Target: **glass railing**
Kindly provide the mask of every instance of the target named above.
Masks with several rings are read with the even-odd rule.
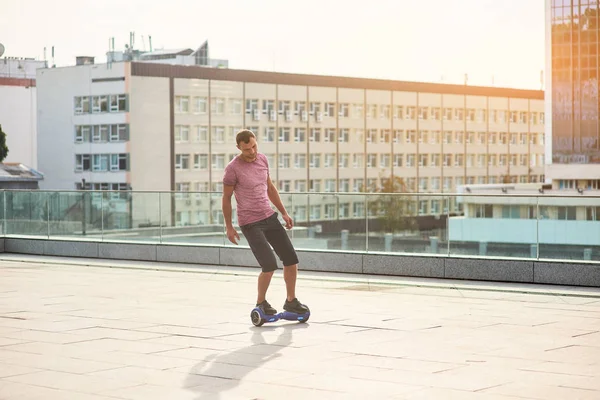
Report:
[[[351,193],[281,193],[281,199],[296,225],[288,233],[297,249],[389,254],[507,258],[515,259],[600,261],[600,198],[588,194],[576,196],[548,195],[417,194]],[[189,245],[234,246],[225,236],[220,192],[122,192],[100,191],[5,191],[0,192],[0,220],[5,237]],[[232,199],[234,224],[237,228],[235,199]],[[240,231],[240,246],[248,246]]]

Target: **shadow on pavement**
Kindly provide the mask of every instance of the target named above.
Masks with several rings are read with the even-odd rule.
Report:
[[[263,366],[269,361],[282,356],[279,351],[292,343],[293,332],[298,329],[304,329],[309,327],[309,323],[285,323],[276,325],[264,325],[260,327],[250,327],[252,345],[228,352],[223,351],[214,354],[192,367],[185,386],[189,386],[198,375],[222,379],[223,383],[215,386],[208,386],[204,392],[201,386],[190,387],[186,389],[200,393],[196,400],[220,400],[222,394],[238,386],[247,374]],[[281,331],[275,342],[266,342],[263,333]],[[253,353],[252,348],[260,345],[268,345]],[[240,370],[233,373],[234,379],[231,373],[227,373],[228,368]]]

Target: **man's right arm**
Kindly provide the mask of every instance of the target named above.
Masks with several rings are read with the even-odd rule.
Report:
[[[231,198],[233,194],[234,186],[223,185],[222,210],[226,227],[226,233],[228,238],[232,243],[237,244],[236,237],[239,241],[240,238],[237,232],[234,228],[232,222],[232,211]]]

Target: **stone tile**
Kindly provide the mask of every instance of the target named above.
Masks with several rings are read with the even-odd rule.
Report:
[[[533,265],[533,261],[510,261],[496,260],[492,263],[475,259],[445,259],[445,278],[454,279],[477,280],[482,280],[508,282],[523,282],[532,283],[534,280]]]
[[[537,262],[534,263],[534,283],[566,285],[574,285],[600,287],[600,266],[594,265],[588,265],[576,263],[563,263]]]
[[[35,255],[44,255],[44,240],[23,239],[13,238],[5,238],[4,241],[5,246],[4,248],[4,252],[9,253],[21,253]]]
[[[98,243],[98,258],[109,259],[129,260],[152,261],[156,261],[156,245],[144,244],[109,243]]]
[[[95,394],[105,390],[109,390],[134,386],[133,384],[124,381],[101,378],[97,378],[85,375],[53,371],[43,371],[22,375],[2,378],[7,381],[31,385],[41,386],[56,389]]]
[[[96,242],[74,241],[57,241],[49,240],[44,242],[44,254],[49,254],[55,256],[83,257],[88,258],[97,258],[99,253],[99,244]]]
[[[255,269],[194,266],[182,272],[153,263],[129,262],[130,269],[94,268],[50,263],[37,265],[32,258],[31,267],[19,268],[0,260],[0,340],[27,340],[0,347],[0,398],[17,399],[91,398],[95,396],[125,399],[271,398],[302,399],[308,398],[349,399],[372,398],[375,392],[382,398],[456,398],[491,400],[513,396],[540,398],[598,398],[600,370],[596,333],[600,332],[600,303],[590,289],[553,287],[551,291],[542,293],[547,287],[510,284],[494,285],[468,282],[447,284],[414,278],[364,277],[346,274],[301,273],[298,282],[299,297],[311,306],[311,320],[305,324],[283,321],[257,328],[250,325],[249,314],[256,289]],[[286,290],[280,270],[274,276],[268,296],[279,309]],[[355,261],[330,260],[337,269]]]
[[[4,359],[3,362],[0,362],[0,378],[10,377],[11,376],[22,375],[26,374],[40,371],[39,369],[20,366],[20,365],[11,364],[10,362],[6,362]]]
[[[363,273],[368,274],[406,276],[440,278],[444,278],[444,258],[428,257],[395,256],[367,254],[363,256]]]
[[[299,260],[299,267],[301,270],[314,271],[324,271],[350,273],[362,273],[363,269],[362,254],[347,253],[341,252],[330,252],[332,251],[322,252],[298,250],[297,252]]]
[[[201,246],[196,245],[192,246],[162,245],[157,245],[157,261],[162,262],[173,262],[195,264],[218,265],[220,261],[219,257],[220,249],[215,247]]]

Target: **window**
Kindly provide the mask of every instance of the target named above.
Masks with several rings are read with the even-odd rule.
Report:
[[[493,218],[493,206],[491,205],[485,205],[481,204],[483,205],[476,205],[474,206],[475,210],[474,214],[476,219],[477,218]]]
[[[327,153],[326,155],[325,153],[324,166],[326,168],[333,168],[335,165],[335,159],[336,154],[334,153]]]
[[[275,141],[275,127],[265,127],[263,133],[263,142],[268,143],[276,142]]]
[[[341,128],[339,132],[339,138],[338,138],[340,143],[349,143],[350,138],[348,137],[350,136],[348,128]]]
[[[280,154],[279,157],[279,168],[290,168],[290,162],[291,164],[290,158],[291,160],[291,155],[287,153],[283,154]]]
[[[213,98],[212,100],[211,109],[211,113],[214,115],[223,115],[225,112],[225,99],[221,98]]]
[[[282,180],[279,182],[280,190],[283,192],[290,192],[291,190],[291,181],[289,180]]]
[[[389,168],[390,166],[390,161],[391,159],[390,154],[380,154],[380,167],[385,168]]]
[[[189,140],[189,126],[181,125],[176,125],[175,128],[175,141],[178,142],[188,142]]]
[[[349,211],[350,207],[349,203],[340,203],[339,206],[339,218],[349,218]]]
[[[241,115],[242,113],[242,100],[240,99],[230,99],[230,107],[229,107],[231,115]]]
[[[319,128],[311,128],[310,132],[310,136],[309,138],[310,142],[320,142],[321,134],[321,129]]]
[[[175,159],[175,169],[180,169],[178,170],[185,169],[189,169],[189,155],[187,154],[176,154]]]
[[[367,131],[367,143],[377,143],[377,129],[370,129],[368,130]]]
[[[325,207],[325,218],[328,219],[334,219],[336,216],[336,212],[335,214],[336,209],[336,205],[332,204],[326,204]]]
[[[520,206],[518,205],[503,205],[502,208],[502,218],[517,219],[521,218],[520,213]]]
[[[294,162],[295,168],[306,168],[306,154],[300,153],[294,155]]]
[[[128,125],[122,124],[118,124],[120,125],[111,125],[110,128],[110,142],[121,142],[129,140],[128,135]]]
[[[350,190],[350,180],[348,179],[340,179],[339,182],[339,191],[342,192],[349,192]]]
[[[310,154],[309,165],[312,168],[320,168],[321,166],[321,154]]]
[[[321,192],[321,180],[310,180],[309,183],[309,187],[311,192]]]
[[[188,113],[189,111],[189,97],[185,96],[175,96],[175,112],[178,113]]]
[[[325,192],[335,192],[336,188],[336,180],[334,179],[326,179],[325,182]]]
[[[349,116],[349,104],[347,103],[340,103],[339,106],[339,117],[348,118]]]
[[[394,162],[393,166],[396,167],[402,167],[403,165],[403,155],[401,154],[394,154]]]
[[[111,154],[110,157],[110,171],[127,171],[129,168],[128,162],[129,160],[128,154]]]
[[[364,155],[362,154],[353,154],[353,167],[356,168],[363,168],[364,166]]]
[[[321,206],[319,205],[312,205],[314,206],[310,206],[310,216],[311,220],[317,220],[321,219]]]
[[[345,153],[341,153],[343,154],[339,154],[339,167],[342,168],[348,168],[349,166],[349,154]]]
[[[324,116],[328,116],[333,117],[335,116],[336,104],[337,103],[333,103],[329,102],[331,103],[325,103],[324,114]]]
[[[441,162],[440,161],[441,156],[438,154],[432,154],[431,157],[431,161],[430,166],[433,167],[439,167]]]
[[[416,141],[416,130],[410,130],[406,131],[405,143],[409,144],[411,143],[415,143]]]
[[[426,167],[428,166],[429,154],[419,154],[419,167]]]
[[[353,192],[364,192],[364,179],[362,178],[355,178],[353,181]]]
[[[259,103],[258,99],[246,99],[246,114],[252,114],[259,109]]]
[[[356,202],[354,203],[353,204],[353,216],[356,217],[363,217],[365,216],[365,212],[364,203],[362,202]]]
[[[295,183],[295,191],[298,192],[306,192],[306,180],[297,180],[293,183]]]
[[[326,128],[324,132],[324,142],[335,143],[336,131],[336,129],[334,128]]]
[[[108,171],[108,165],[109,161],[108,156],[107,154],[94,154],[92,157],[92,171],[97,172],[104,172]]]
[[[572,206],[559,206],[558,209],[558,219],[561,220],[576,220],[576,207]]]
[[[404,131],[402,130],[394,130],[393,133],[393,143],[397,144],[402,143],[402,138],[404,135]]]
[[[354,108],[353,114],[354,118],[364,118],[364,109],[363,104],[354,104],[353,108]]]
[[[297,143],[306,141],[306,129],[304,128],[295,128],[295,132],[294,141]]]
[[[399,119],[403,119],[404,117],[404,107],[402,106],[395,106],[394,117],[395,118]]]
[[[369,153],[367,156],[367,167],[369,168],[373,168],[377,167],[377,154],[375,153]]]
[[[90,155],[88,154],[78,154],[77,156],[76,154],[75,167],[75,171],[79,172],[84,171],[89,171],[91,167],[90,159]]]
[[[208,155],[206,154],[195,154],[194,157],[194,168],[197,169],[204,169],[202,170],[208,169]]]
[[[279,142],[289,142],[290,140],[290,128],[288,127],[282,127],[284,128],[279,128]]]
[[[367,107],[367,117],[370,118],[376,118],[378,113],[378,106],[375,104],[368,104]]]
[[[225,127],[221,126],[215,126],[213,127],[212,138],[212,142],[215,143],[225,143]]]
[[[224,169],[225,167],[225,155],[223,154],[213,154],[212,157],[211,161],[211,165],[213,169]]]
[[[390,117],[390,105],[381,105],[381,111],[380,118],[385,119],[389,119]]]

